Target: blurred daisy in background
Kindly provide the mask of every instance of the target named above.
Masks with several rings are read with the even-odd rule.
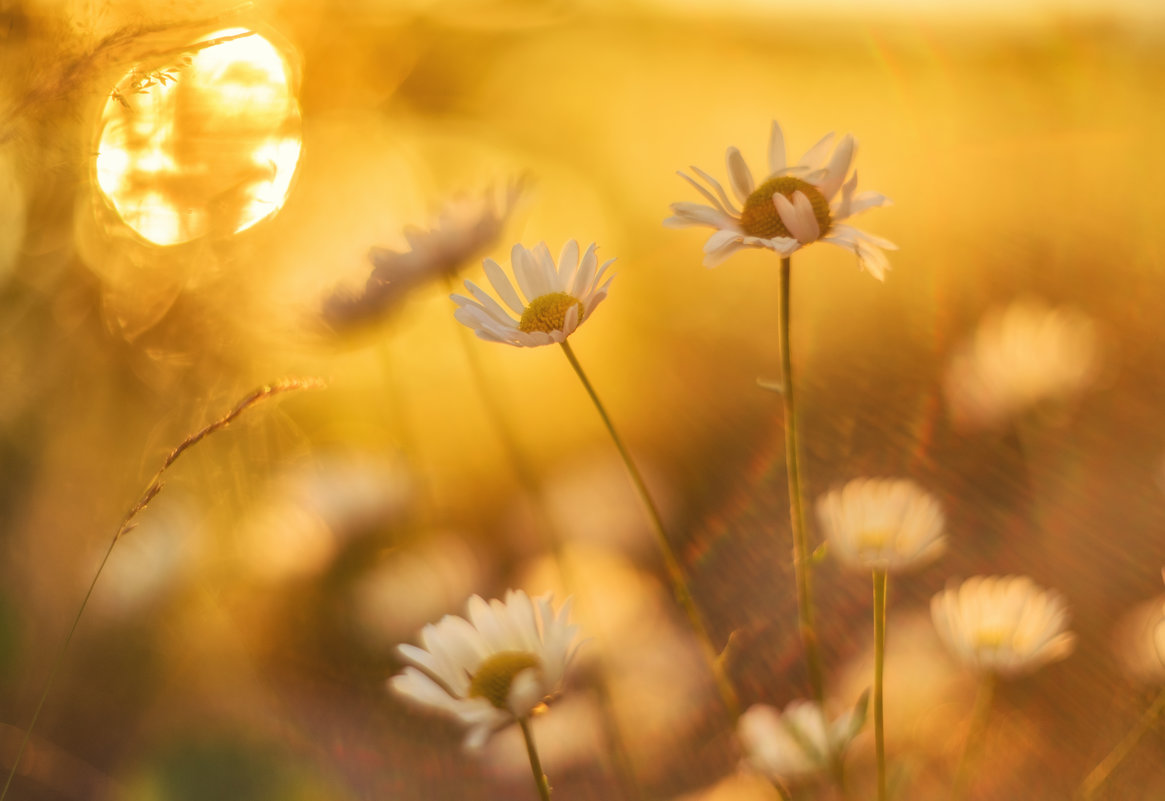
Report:
[[[1100,349],[1098,336],[1094,322],[1080,311],[1062,307],[1054,308],[1040,300],[1024,299],[990,311],[984,316],[974,333],[957,347],[946,371],[945,390],[948,405],[955,422],[970,427],[991,427],[1008,420],[1040,404],[1066,400],[1078,394],[1095,380],[1100,366]]]
[[[361,293],[339,289],[325,300],[323,312],[325,322],[334,329],[343,330],[383,317],[398,307],[411,291],[431,281],[454,278],[466,265],[489,249],[498,240],[523,189],[524,181],[514,180],[500,192],[491,188],[478,195],[463,195],[451,199],[439,214],[432,228],[426,230],[410,225],[403,232],[410,249],[401,251],[378,247],[371,248],[368,256],[374,267]]]
[[[717,229],[704,245],[705,266],[714,267],[744,247],[771,249],[785,258],[804,246],[822,240],[855,252],[861,266],[881,281],[890,265],[882,249],[897,249],[893,243],[842,223],[848,218],[870,208],[890,204],[889,199],[877,192],[856,193],[857,172],[846,178],[858,145],[848,133],[829,156],[834,134],[827,134],[793,165],[787,165],[784,136],[779,123],[773,121],[768,150],[769,166],[768,177],[757,185],[748,166],[736,147],[729,147],[726,157],[729,183],[739,205],[735,204],[715,177],[695,166],[690,167],[703,183],[680,171],[679,175],[691,184],[711,205],[682,201],[670,205],[674,215],[663,222],[668,227],[704,226]]]
[[[1121,615],[1114,628],[1113,636],[1116,652],[1124,669],[1133,680],[1150,685],[1165,682],[1165,598],[1159,596],[1137,604]]]
[[[1029,673],[1046,664],[1066,658],[1075,647],[1075,635],[1067,630],[1068,610],[1063,597],[1057,591],[1041,589],[1027,576],[975,576],[956,586],[951,586],[934,596],[931,603],[932,618],[937,632],[947,648],[959,661],[975,671],[1009,677]]]
[[[766,704],[754,704],[741,717],[737,726],[737,732],[745,753],[745,764],[771,779],[782,781],[800,781],[828,771],[841,759],[845,751],[864,723],[866,700],[864,696],[857,705],[830,722],[820,704],[811,701],[796,700],[788,704],[782,713]]]
[[[479,338],[520,347],[533,347],[564,342],[593,312],[606,295],[613,276],[606,276],[613,259],[598,266],[594,243],[590,245],[580,259],[578,242],[571,240],[563,246],[557,265],[544,242],[529,250],[519,244],[513,246],[511,255],[512,269],[525,303],[501,267],[491,259],[484,260],[485,272],[495,292],[517,317],[511,316],[494,298],[470,281],[464,282],[473,299],[455,294],[450,297],[458,306],[455,316],[458,321],[475,331]]]
[[[404,699],[456,718],[468,728],[464,744],[468,750],[481,749],[493,731],[518,721],[525,721],[536,707],[561,690],[565,671],[577,648],[577,626],[568,623],[570,600],[556,613],[547,596],[531,600],[523,590],[510,590],[503,601],[472,597],[468,604],[468,619],[450,615],[422,629],[420,637],[423,648],[403,643],[397,651],[410,665],[388,682],[392,690]]]
[[[832,553],[848,566],[869,570],[896,572],[924,564],[938,557],[946,548],[944,513],[938,501],[912,481],[901,479],[881,479],[859,478],[819,498],[817,508],[819,521]]]

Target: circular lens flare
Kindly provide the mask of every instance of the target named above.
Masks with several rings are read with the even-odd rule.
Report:
[[[243,231],[279,211],[287,196],[301,151],[300,114],[287,61],[275,46],[259,34],[240,28],[219,31],[194,43],[168,63],[148,69],[140,65],[131,70],[112,93],[103,112],[95,168],[97,184],[122,220],[143,238],[157,245],[176,245],[208,234],[221,236]]]

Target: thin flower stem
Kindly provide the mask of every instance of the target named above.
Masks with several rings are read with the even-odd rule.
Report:
[[[771,779],[770,783],[779,796],[784,801],[792,801],[792,797],[790,793],[780,781],[776,779]]]
[[[162,476],[183,453],[206,437],[226,427],[251,407],[273,396],[289,391],[324,387],[324,383],[317,379],[292,379],[261,387],[248,394],[223,416],[186,438],[169,453],[138,499],[128,510],[114,534],[96,570],[65,638],[51,666],[43,689],[17,751],[0,795],[0,801],[6,797],[50,691],[63,664],[66,654],[101,575],[117,543],[134,528],[137,516],[146,509],[163,488]]]
[[[780,273],[779,328],[785,422],[786,462],[788,479],[790,518],[793,537],[793,557],[797,595],[799,628],[805,652],[810,683],[814,699],[821,704],[824,699],[823,667],[813,617],[810,555],[805,523],[800,477],[794,380],[791,357],[790,334],[791,258],[782,256]]]
[[[417,494],[420,498],[420,513],[412,512],[413,522],[424,522],[433,516],[438,503],[431,479],[421,459],[421,450],[416,439],[415,420],[409,412],[409,405],[402,390],[399,373],[387,338],[381,338],[378,348],[385,390],[387,412],[395,429],[398,448],[412,472],[412,479],[416,482]]]
[[[875,744],[877,768],[877,801],[884,801],[887,797],[883,702],[883,679],[885,648],[886,603],[887,575],[885,570],[874,570],[873,576],[874,658],[874,680],[873,697]]]
[[[712,642],[702,615],[694,601],[681,566],[674,553],[659,511],[647,488],[639,470],[615,428],[612,421],[568,342],[563,341],[561,345],[566,356],[594,404],[625,465],[634,486],[648,514],[676,599],[687,616],[715,679],[723,703],[733,724],[737,721],[740,715],[740,704],[736,693],[724,671],[723,665]]]
[[[534,780],[542,801],[550,801],[551,791],[547,777],[543,771],[538,753],[530,727],[528,718],[520,718],[519,722],[524,738]]]
[[[561,533],[547,505],[542,487],[483,369],[477,348],[472,347],[468,328],[458,324],[459,336],[475,384],[490,419],[518,480],[529,499],[568,593],[584,586],[569,563]],[[639,786],[626,743],[618,726],[615,705],[608,683],[613,674],[605,653],[600,651],[599,663],[600,675],[594,686],[600,707],[604,735],[611,748],[612,766],[620,786],[634,798],[641,798],[643,794]],[[454,291],[453,280],[448,278],[450,292]]]
[[[950,800],[955,801],[961,799],[968,784],[968,777],[977,758],[982,738],[986,730],[991,708],[997,678],[991,673],[985,673],[980,679],[967,736],[963,750],[953,779]]]
[[[1085,778],[1076,796],[1084,801],[1090,800],[1112,773],[1130,754],[1144,735],[1151,729],[1165,709],[1165,689],[1163,689],[1133,727],[1117,745]]]

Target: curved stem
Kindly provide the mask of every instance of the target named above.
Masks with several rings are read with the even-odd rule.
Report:
[[[1113,771],[1133,750],[1145,733],[1147,733],[1165,709],[1165,690],[1164,688],[1147,710],[1143,713],[1134,726],[1109,754],[1086,776],[1078,792],[1078,797],[1082,799],[1091,799]]]
[[[875,570],[873,574],[874,660],[874,680],[873,697],[875,742],[877,769],[877,801],[885,801],[887,794],[884,730],[883,699],[883,678],[885,646],[886,603],[887,573],[883,570]]]
[[[981,678],[976,697],[966,741],[954,776],[950,798],[953,801],[960,800],[967,785],[968,775],[977,757],[981,739],[985,732],[995,689],[996,678],[994,674],[988,673]]]
[[[542,801],[550,801],[551,791],[547,777],[543,771],[541,763],[527,718],[520,718],[519,722],[524,738],[534,780]]]
[[[567,591],[572,593],[584,586],[569,563],[562,535],[547,505],[545,496],[535,470],[528,459],[482,366],[478,350],[472,346],[470,329],[458,324],[459,336],[476,387],[517,479],[528,497]],[[611,749],[612,766],[620,786],[634,798],[642,797],[628,748],[619,728],[609,681],[613,674],[605,651],[600,648],[598,657],[600,672],[595,688],[600,709],[604,735]],[[451,293],[455,290],[451,276],[447,281]]]
[[[813,617],[810,555],[806,530],[800,478],[794,379],[792,368],[790,338],[791,260],[788,256],[781,258],[779,314],[780,352],[782,367],[782,393],[784,401],[786,458],[789,498],[790,517],[793,539],[793,558],[797,593],[799,629],[805,651],[809,678],[814,699],[820,704],[824,699],[823,667]]]
[[[632,457],[616,430],[610,417],[582,368],[568,342],[560,343],[568,360],[581,381],[597,410],[625,465],[634,486],[649,516],[659,549],[677,601],[685,613],[696,635],[704,655],[712,672],[725,707],[734,725],[740,715],[739,700],[723,669],[723,665],[712,642],[702,615],[695,603],[680,564],[675,555],[660,514]]]

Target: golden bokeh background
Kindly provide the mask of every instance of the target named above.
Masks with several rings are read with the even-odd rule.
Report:
[[[663,229],[670,202],[699,199],[675,173],[693,164],[722,177],[725,148],[735,144],[759,173],[772,119],[780,119],[793,157],[830,130],[856,134],[861,185],[894,198],[856,223],[899,244],[885,284],[870,279],[842,249],[813,246],[794,256],[793,336],[808,498],[856,475],[909,475],[944,500],[952,544],[946,558],[892,585],[886,724],[902,800],[945,795],[966,729],[973,687],[934,644],[925,605],[950,576],[1022,572],[1067,596],[1080,642],[1072,658],[1002,688],[969,799],[1063,799],[1133,724],[1165,679],[1136,647],[1165,566],[1165,262],[1160,221],[1165,218],[1165,16],[1154,2],[847,3],[548,0],[298,0],[244,4],[16,0],[0,6],[0,760],[7,772],[73,617],[118,522],[171,448],[257,386],[285,376],[322,376],[329,386],[270,400],[184,456],[136,528],[117,545],[49,694],[10,799],[534,799],[518,735],[502,731],[479,758],[462,755],[456,726],[390,698],[383,681],[401,667],[392,650],[426,623],[511,587],[576,595],[576,617],[592,637],[562,698],[535,725],[559,801],[621,798],[593,688],[607,671],[642,798],[775,799],[765,784],[735,775],[739,756],[661,571],[641,512],[594,410],[557,348],[519,349],[477,341],[454,321],[445,283],[423,286],[377,322],[339,333],[322,321],[327,297],[365,285],[371,246],[406,249],[405,227],[430,226],[449,199],[528,178],[492,256],[507,266],[512,243],[596,242],[617,273],[609,298],[570,340],[659,496],[718,643],[737,632],[732,671],[745,701],[782,705],[806,692],[793,612],[780,398],[756,385],[778,373],[776,256],[748,250],[712,271],[700,266],[706,231]],[[951,426],[941,391],[945,361],[987,308],[1027,295],[1078,308],[1097,321],[1104,347],[1101,379],[1077,402],[1001,432],[972,433]],[[836,701],[853,701],[869,683],[869,584],[823,562],[816,591]],[[570,542],[572,586],[565,587],[545,544],[545,525],[509,461],[471,366],[476,363],[535,470],[554,528]],[[1159,726],[1115,773],[1101,798],[1165,798],[1165,739]],[[251,30],[275,52],[285,81],[258,67],[199,71],[200,40]],[[866,731],[848,759],[856,798],[872,783],[872,739]],[[797,798],[829,798],[829,788],[808,786]]]

